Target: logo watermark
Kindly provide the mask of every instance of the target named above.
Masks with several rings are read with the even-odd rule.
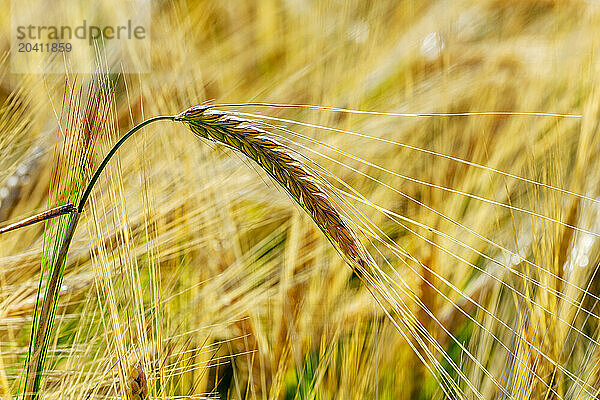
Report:
[[[55,2],[48,2],[44,0],[32,0],[25,2],[13,0],[11,4],[11,73],[63,73],[67,72],[88,73],[95,71],[99,63],[118,72],[147,72],[151,71],[150,36],[150,0],[108,0],[96,1],[74,0]]]

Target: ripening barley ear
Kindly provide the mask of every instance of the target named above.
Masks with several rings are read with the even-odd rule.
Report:
[[[147,379],[142,367],[141,363],[138,362],[137,364],[131,366],[128,373],[127,382],[127,390],[126,390],[129,400],[142,400],[147,398],[148,392],[148,386]]]
[[[272,177],[310,215],[320,229],[347,260],[359,277],[364,278],[374,266],[373,260],[354,232],[334,206],[327,188],[319,183],[320,179],[294,154],[293,150],[269,137],[269,133],[259,128],[249,120],[234,116],[226,112],[212,109],[209,104],[190,108],[175,117],[176,121],[184,122],[197,136],[220,143],[242,153],[254,161]]]

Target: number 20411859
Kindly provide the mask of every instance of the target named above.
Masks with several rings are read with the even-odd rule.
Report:
[[[72,52],[72,47],[71,43],[65,42],[41,43],[20,42],[17,45],[18,52],[24,52],[31,53],[29,52],[52,53]]]

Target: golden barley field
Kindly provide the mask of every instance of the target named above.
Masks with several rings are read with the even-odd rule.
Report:
[[[64,73],[15,73],[14,15],[26,2],[2,2],[0,42],[0,399],[421,399],[600,399],[600,3],[592,0],[319,1],[305,0],[152,0],[147,72],[127,72],[121,59],[101,45],[87,47],[92,67],[85,72],[59,57]],[[1,228],[63,205],[64,215],[2,233]],[[105,19],[121,15],[117,5],[103,10]]]

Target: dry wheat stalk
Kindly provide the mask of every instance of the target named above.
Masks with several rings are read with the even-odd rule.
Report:
[[[305,209],[332,243],[348,260],[359,276],[364,277],[364,269],[373,265],[372,259],[353,231],[344,220],[332,203],[326,187],[318,183],[319,179],[294,154],[293,150],[269,137],[269,133],[259,128],[249,120],[234,116],[226,112],[212,109],[210,105],[192,107],[175,117],[175,120],[185,122],[196,135],[225,145],[242,153],[257,163]]]

